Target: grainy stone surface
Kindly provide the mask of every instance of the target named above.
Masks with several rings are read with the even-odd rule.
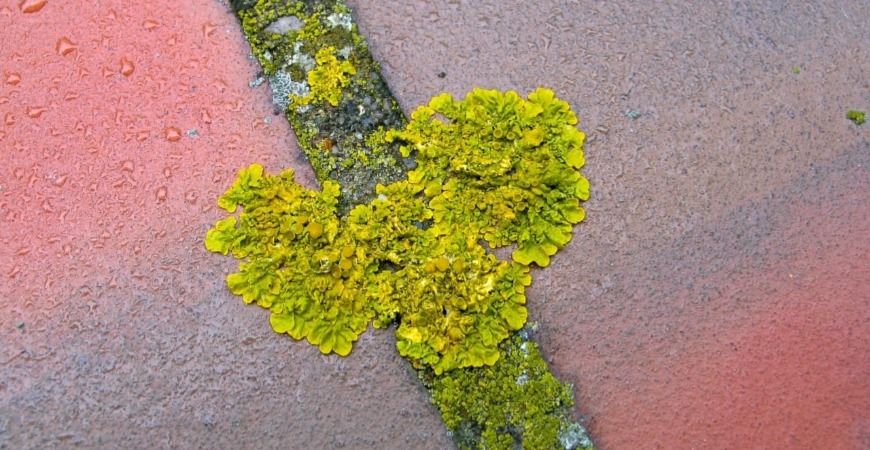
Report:
[[[546,85],[573,105],[589,138],[585,173],[594,186],[586,220],[529,291],[530,315],[542,325],[537,337],[556,374],[574,384],[582,418],[601,448],[860,448],[868,446],[870,315],[868,311],[869,131],[844,118],[848,109],[870,109],[866,24],[870,14],[859,1],[822,1],[809,4],[726,2],[698,4],[574,2],[349,0],[390,86],[406,112],[444,90],[460,97],[475,86],[527,92]],[[201,243],[205,232],[221,215],[212,204],[241,168],[257,160],[273,172],[292,165],[307,186],[315,184],[284,123],[273,116],[266,87],[249,88],[257,72],[228,6],[215,1],[74,3],[48,0],[39,11],[23,14],[18,1],[0,0],[0,224],[0,447],[251,448],[451,448],[439,418],[395,350],[389,331],[365,333],[348,359],[325,358],[312,346],[279,337],[269,330],[264,311],[246,306],[224,288],[222,278],[236,262],[207,253]]]

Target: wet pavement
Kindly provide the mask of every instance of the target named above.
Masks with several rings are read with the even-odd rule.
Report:
[[[628,6],[576,1],[508,2],[356,0],[349,1],[393,92],[407,112],[444,90],[460,97],[475,86],[527,93],[544,85],[572,104],[587,135],[585,174],[593,184],[585,221],[575,228],[575,239],[537,274],[529,295],[530,318],[541,325],[537,338],[556,375],[575,384],[576,412],[601,448],[858,448],[870,445],[870,356],[870,316],[868,128],[845,119],[846,110],[870,108],[867,11],[859,2],[815,2],[807,5],[726,3],[692,7],[657,3]],[[273,334],[262,309],[246,306],[225,289],[223,278],[237,263],[204,250],[204,233],[221,215],[214,203],[241,167],[257,161],[273,172],[292,166],[307,187],[317,186],[282,116],[273,116],[268,86],[250,87],[258,72],[229,7],[217,1],[92,2],[0,1],[0,247],[0,448],[129,447],[452,448],[439,417],[395,349],[390,330],[366,332],[348,358],[324,357],[312,346]]]

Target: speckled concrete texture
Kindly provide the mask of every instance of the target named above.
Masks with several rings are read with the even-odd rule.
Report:
[[[548,86],[573,105],[588,136],[586,177],[594,184],[586,221],[576,227],[574,240],[536,278],[529,292],[530,315],[542,328],[537,337],[556,374],[575,384],[576,412],[601,448],[860,448],[870,446],[870,293],[870,194],[868,130],[844,118],[850,108],[870,109],[868,11],[859,1],[780,2],[630,3],[563,1],[349,1],[391,88],[407,112],[444,90],[460,97],[476,86],[525,92]],[[365,333],[349,358],[323,357],[314,347],[273,334],[262,310],[246,306],[226,290],[222,279],[237,263],[204,250],[203,233],[221,216],[213,201],[232,181],[237,169],[257,160],[273,171],[294,166],[303,184],[316,185],[282,118],[272,116],[267,87],[249,88],[257,72],[229,8],[219,1],[86,2],[0,0],[0,277],[0,448],[452,448],[439,418],[395,349],[389,331]]]

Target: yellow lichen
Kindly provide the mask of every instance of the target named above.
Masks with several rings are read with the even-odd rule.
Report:
[[[456,101],[448,94],[439,95],[413,113],[411,122],[404,130],[391,132],[386,139],[401,141],[404,156],[415,154],[418,166],[407,176],[411,183],[422,188],[434,213],[434,229],[443,234],[461,231],[482,236],[492,248],[517,243],[519,248],[513,253],[514,261],[527,265],[534,262],[542,267],[548,265],[550,257],[570,240],[573,226],[585,217],[579,202],[589,197],[589,183],[577,170],[585,163],[581,146],[586,135],[576,129],[577,119],[567,103],[556,98],[551,90],[539,89],[524,100],[514,92],[503,93],[492,90],[475,89],[462,101]]]
[[[356,74],[356,68],[347,60],[339,61],[334,47],[330,46],[319,49],[315,56],[317,67],[308,72],[307,79],[310,91],[307,95],[301,97],[295,95],[291,96],[292,104],[297,107],[325,102],[337,107],[342,97],[342,89],[350,83],[352,76]]]
[[[578,201],[588,197],[588,184],[576,169],[583,165],[582,146],[583,134],[575,129],[576,119],[565,102],[555,99],[551,91],[540,89],[524,100],[514,93],[476,90],[460,103],[443,94],[415,112],[404,131],[387,132],[386,139],[401,142],[406,157],[415,150],[418,164],[405,180],[377,188],[378,197],[367,204],[357,206],[343,219],[336,216],[339,186],[327,181],[319,193],[294,184],[292,170],[277,176],[265,175],[261,166],[255,164],[241,171],[233,186],[219,200],[219,205],[231,213],[240,205],[244,207],[237,221],[233,216],[218,222],[206,235],[207,249],[248,260],[226,278],[230,290],[248,303],[254,302],[272,312],[270,322],[275,330],[318,346],[322,352],[346,355],[370,322],[381,328],[398,321],[396,332],[398,351],[419,367],[427,367],[438,373],[464,367],[492,366],[500,357],[499,344],[527,321],[525,289],[531,282],[529,264],[547,265],[550,256],[570,240],[573,225],[584,217]],[[492,247],[518,243],[513,262],[501,261],[478,244],[484,238]],[[445,116],[447,123],[436,118],[435,113]]]

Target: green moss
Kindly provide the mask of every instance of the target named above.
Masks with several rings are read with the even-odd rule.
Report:
[[[287,53],[292,47],[291,43],[296,35],[284,35],[268,31],[269,25],[282,17],[297,16],[304,21],[304,4],[300,2],[291,2],[271,0],[258,0],[253,6],[247,5],[237,5],[239,17],[246,36],[250,43],[254,54],[267,74],[272,75],[287,58]]]
[[[370,54],[364,40],[351,19],[350,11],[340,0],[287,2],[276,0],[259,0],[235,5],[254,54],[269,77],[275,101],[285,113],[299,139],[299,143],[310,160],[318,179],[338,182],[345,188],[339,200],[339,213],[345,215],[352,206],[370,200],[378,183],[387,184],[403,178],[402,165],[396,145],[371,146],[369,134],[381,129],[401,128],[405,123],[404,116],[379,74],[379,67]],[[282,33],[276,33],[272,25],[281,21],[293,24]],[[323,152],[320,144],[326,139],[332,144],[331,151]]]
[[[866,111],[860,110],[854,110],[854,109],[847,112],[847,118],[853,121],[857,125],[861,125],[865,123],[867,114]]]
[[[452,371],[436,376],[424,372],[421,376],[432,394],[431,401],[439,410],[449,430],[453,432],[460,449],[548,449],[593,448],[583,428],[576,424],[571,424],[570,409],[573,405],[571,386],[560,382],[549,372],[536,344],[526,339],[526,332],[520,332],[503,342],[498,350],[505,356],[492,366]]]

